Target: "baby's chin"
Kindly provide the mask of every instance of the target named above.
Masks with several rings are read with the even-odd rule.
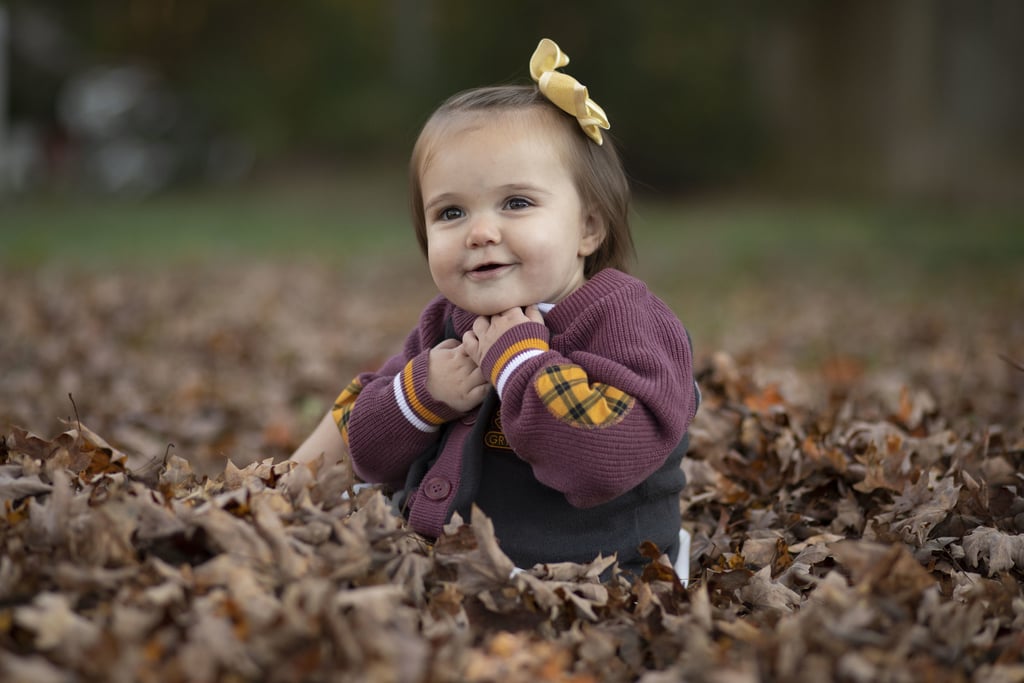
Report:
[[[446,288],[438,286],[441,294],[460,309],[479,316],[493,316],[517,308],[522,309],[540,302],[531,298],[524,300],[528,297],[538,294],[524,291],[516,292],[507,291],[499,293],[494,291],[486,293],[464,291],[454,288]]]
[[[525,309],[528,306],[537,302],[516,303],[512,302],[500,302],[490,305],[481,304],[478,302],[467,302],[463,303],[455,300],[452,300],[458,307],[469,312],[479,316],[493,316],[515,308]]]
[[[479,316],[490,316],[497,315],[516,308],[525,309],[529,304],[523,305],[515,305],[506,307],[494,308],[483,308],[475,307],[476,308],[459,307]]]

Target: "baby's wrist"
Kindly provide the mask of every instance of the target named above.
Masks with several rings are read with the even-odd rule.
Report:
[[[430,425],[439,425],[458,417],[462,414],[441,397],[436,395],[430,388],[431,359],[429,350],[411,360],[395,379],[395,394],[404,413],[407,409]]]

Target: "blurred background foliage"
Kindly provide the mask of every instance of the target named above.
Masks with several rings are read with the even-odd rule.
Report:
[[[455,91],[486,84],[528,81],[528,59],[541,36],[554,38],[573,59],[568,69],[607,111],[638,193],[632,224],[639,258],[633,270],[681,316],[703,357],[721,349],[783,368],[791,362],[823,374],[876,364],[904,370],[941,365],[958,403],[976,387],[1019,387],[1021,375],[991,350],[1019,362],[1024,280],[1024,6],[1021,0],[651,0],[573,2],[434,0],[0,0],[0,326],[1,421],[47,431],[73,394],[88,425],[121,438],[141,430],[153,441],[138,452],[163,453],[168,440],[196,454],[283,452],[321,416],[340,385],[398,343],[435,289],[411,234],[405,199],[405,166],[415,135],[432,110]]]
[[[1024,7],[1018,0],[779,0],[773,2],[672,0],[484,3],[465,0],[93,0],[9,0],[0,3],[6,26],[4,107],[0,125],[0,169],[7,192],[84,186],[112,193],[146,194],[183,184],[233,181],[256,174],[313,168],[360,173],[377,166],[402,167],[419,127],[433,108],[453,92],[478,85],[528,80],[527,60],[539,37],[553,37],[573,59],[569,68],[608,112],[639,191],[665,196],[737,191],[1018,203],[1024,193]]]

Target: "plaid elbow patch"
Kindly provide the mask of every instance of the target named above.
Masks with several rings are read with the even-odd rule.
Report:
[[[337,398],[331,410],[332,417],[337,425],[344,441],[347,446],[348,443],[348,424],[351,411],[356,399],[363,388],[357,377],[345,388]]]
[[[541,400],[551,413],[568,424],[578,427],[607,427],[619,422],[634,405],[635,399],[617,388],[601,383],[590,384],[586,372],[578,365],[561,365],[548,368],[535,381],[535,388]]]

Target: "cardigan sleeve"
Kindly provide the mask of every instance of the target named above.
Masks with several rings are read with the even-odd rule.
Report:
[[[502,427],[517,455],[530,464],[538,480],[563,493],[572,505],[587,508],[611,500],[638,485],[660,467],[682,439],[696,411],[697,402],[692,370],[692,354],[687,333],[670,309],[642,286],[606,293],[575,313],[569,327],[549,340],[548,329],[539,323],[522,324],[506,332],[484,357],[482,369],[499,391],[502,403]]]
[[[459,416],[459,412],[431,396],[426,387],[430,348],[442,337],[447,302],[439,297],[424,309],[418,327],[407,336],[401,352],[387,360],[378,371],[359,374],[341,393],[332,408],[332,415],[348,448],[356,474],[365,481],[401,487],[412,462],[438,439],[441,425]]]

